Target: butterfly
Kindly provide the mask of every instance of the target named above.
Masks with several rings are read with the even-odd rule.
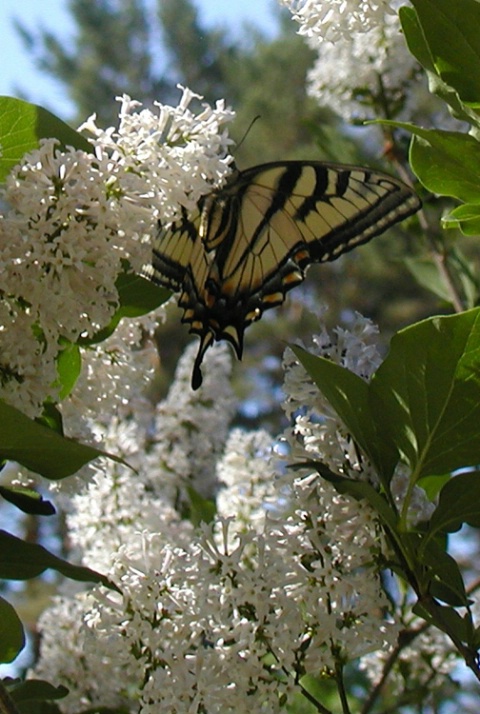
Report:
[[[237,356],[241,360],[245,329],[268,309],[280,305],[289,291],[303,281],[309,264],[334,260],[344,253],[367,241],[418,210],[421,204],[415,192],[401,181],[386,174],[357,166],[313,161],[286,161],[261,164],[232,174],[223,187],[203,197],[192,216],[183,208],[180,219],[168,226],[161,226],[153,247],[151,265],[145,266],[143,274],[152,281],[179,294],[178,303],[183,310],[182,322],[190,325],[190,332],[199,335],[200,343],[192,374],[192,388],[197,389],[202,383],[201,364],[206,351],[214,341],[227,340],[233,347]]]

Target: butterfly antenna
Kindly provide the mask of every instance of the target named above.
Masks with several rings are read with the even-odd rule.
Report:
[[[236,151],[238,150],[245,140],[253,126],[255,122],[261,118],[261,115],[258,115],[253,118],[240,141],[236,146]]]

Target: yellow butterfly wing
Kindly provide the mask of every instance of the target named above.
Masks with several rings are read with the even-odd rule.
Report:
[[[283,302],[286,293],[304,279],[306,269],[311,263],[329,261],[367,241],[420,208],[420,200],[408,186],[386,174],[359,167],[319,162],[299,162],[293,161],[260,165],[235,174],[222,190],[212,193],[201,202],[198,214],[191,218],[186,215],[169,229],[161,231],[153,250],[152,267],[147,269],[147,276],[166,287],[180,291],[179,304],[184,310],[182,321],[190,324],[190,331],[200,335],[200,346],[193,373],[192,386],[197,389],[202,380],[200,368],[206,349],[216,340],[225,339],[232,344],[239,359],[242,355],[244,330],[252,322],[260,318],[264,311]]]

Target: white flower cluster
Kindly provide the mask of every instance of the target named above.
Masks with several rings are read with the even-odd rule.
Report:
[[[399,0],[355,0],[279,0],[281,4],[288,8],[296,21],[300,24],[299,34],[304,35],[317,44],[326,41],[334,43],[344,40],[349,41],[353,34],[365,33],[382,23],[386,15],[393,14],[399,4]]]
[[[375,562],[382,545],[376,520],[368,506],[340,495],[314,472],[274,467],[268,435],[264,431],[246,434],[234,429],[226,441],[231,404],[218,376],[208,384],[213,371],[207,367],[203,391],[185,396],[193,355],[191,349],[177,371],[178,382],[154,417],[123,427],[121,442],[138,473],[133,475],[115,464],[107,475],[99,475],[83,494],[74,498],[75,513],[69,518],[73,541],[84,554],[88,566],[108,572],[121,589],[122,595],[97,589],[90,600],[78,595],[67,645],[77,664],[62,664],[62,640],[55,636],[55,620],[65,629],[71,615],[63,598],[44,615],[42,655],[35,674],[69,686],[72,692],[61,706],[66,713],[82,707],[112,706],[146,714],[160,712],[281,712],[304,674],[330,676],[336,665],[394,645],[398,627],[381,614],[390,610]],[[367,377],[378,362],[371,324],[358,318],[352,333],[339,330],[334,341],[325,333],[317,340],[330,355]],[[205,495],[214,495],[214,470],[223,487],[217,499],[217,517],[197,533],[176,511],[186,481],[198,489],[200,480],[206,479]],[[286,442],[295,444],[301,416],[293,411],[312,390],[298,365],[291,364],[287,387],[292,426]],[[339,422],[331,428],[328,448],[344,461],[344,438]],[[313,420],[310,427],[316,447],[309,457],[323,456]],[[305,448],[298,454],[292,449],[287,462],[305,462]],[[206,359],[222,360],[222,349],[210,351]],[[339,442],[335,452],[333,442],[335,433]]]
[[[284,408],[287,415],[294,423],[293,429],[287,429],[284,436],[289,452],[290,457],[303,462],[318,458],[336,473],[362,475],[374,482],[376,477],[368,462],[361,462],[355,446],[337,415],[299,363],[291,350],[287,349],[284,356],[286,401]],[[332,336],[325,331],[312,338],[313,346],[306,348],[313,353],[330,359],[365,379],[369,379],[382,361],[377,346],[378,328],[370,321],[357,314],[349,330],[337,328]]]
[[[415,58],[408,52],[397,15],[387,15],[381,23],[366,33],[357,33],[347,41],[323,44],[319,51],[319,55],[313,67],[308,74],[308,93],[321,104],[335,111],[346,121],[372,119],[382,116],[388,118],[401,116],[408,112],[409,107],[408,96],[412,82],[419,75],[419,66]],[[425,94],[427,87],[422,87]]]
[[[318,58],[308,75],[308,91],[319,103],[334,110],[346,121],[369,119],[385,116],[391,118],[406,110],[412,80],[417,78],[419,67],[414,57],[408,52],[401,29],[397,11],[403,0],[281,0],[291,11],[295,20],[300,23],[299,34],[304,35],[311,47],[318,50]]]
[[[123,97],[118,130],[97,128],[93,118],[83,126],[94,134],[91,153],[71,149],[61,150],[56,140],[44,140],[38,149],[28,154],[10,173],[0,195],[5,211],[0,217],[0,271],[2,275],[0,294],[0,336],[2,347],[0,359],[0,397],[31,416],[37,416],[48,397],[57,398],[55,361],[65,341],[76,343],[78,338],[91,336],[107,325],[119,303],[115,283],[127,259],[132,270],[139,270],[150,258],[149,239],[155,234],[157,219],[170,220],[182,205],[190,208],[226,175],[231,158],[227,153],[229,142],[224,126],[234,115],[220,101],[214,109],[205,104],[197,115],[188,106],[196,96],[185,89],[178,108],[158,104],[156,110],[135,111],[139,103]]]
[[[113,414],[122,415],[127,418],[132,406],[135,410],[135,400],[139,399],[154,374],[154,369],[158,361],[158,352],[152,337],[154,330],[154,325],[150,323],[153,314],[141,318],[122,320],[110,337],[90,348],[82,348],[81,352],[82,366],[80,374],[71,393],[61,401],[60,407],[66,436],[86,442],[101,442],[108,434],[108,426]],[[112,445],[113,452],[116,445]]]
[[[205,498],[213,499],[218,485],[214,477],[217,460],[223,451],[234,409],[233,395],[230,384],[231,358],[226,345],[211,347],[205,358],[205,378],[201,392],[193,392],[189,384],[197,345],[192,343],[179,361],[173,383],[167,397],[155,407],[144,399],[133,402],[134,410],[126,420],[124,414],[112,419],[103,440],[103,448],[121,456],[137,473],[123,464],[108,460],[74,499],[74,507],[68,521],[72,543],[80,549],[87,564],[103,572],[110,568],[112,556],[122,545],[136,540],[133,534],[159,532],[168,533],[168,543],[178,545],[192,536],[189,521],[181,520],[178,512],[189,505],[188,489],[192,488]],[[210,407],[215,402],[215,411]]]

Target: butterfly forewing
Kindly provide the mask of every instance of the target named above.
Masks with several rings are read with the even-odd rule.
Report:
[[[331,261],[382,232],[392,225],[418,210],[420,201],[413,191],[403,183],[385,174],[358,167],[317,162],[292,162],[261,165],[233,175],[224,188],[211,194],[201,201],[198,214],[190,219],[186,214],[167,231],[162,230],[153,250],[152,267],[145,269],[146,276],[165,286],[180,291],[179,305],[184,309],[183,321],[190,324],[190,331],[200,335],[200,346],[195,365],[192,383],[195,388],[201,384],[200,365],[206,350],[214,340],[227,339],[241,358],[244,329],[267,309],[283,302],[287,292],[303,280],[306,268],[313,262]]]

